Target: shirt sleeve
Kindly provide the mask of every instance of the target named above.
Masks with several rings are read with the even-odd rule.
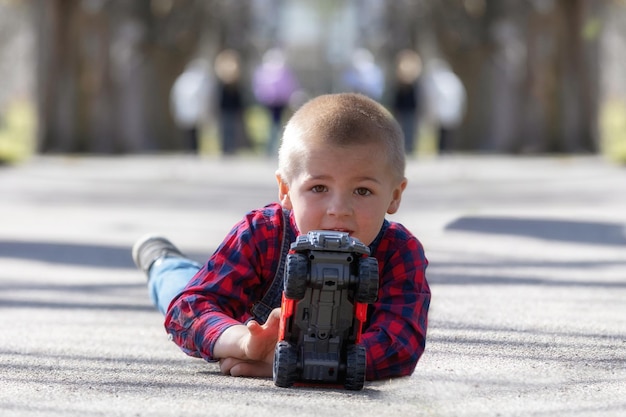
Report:
[[[183,292],[172,301],[165,318],[165,328],[175,343],[186,353],[210,361],[217,360],[213,355],[213,348],[217,339],[228,328],[234,325],[244,323],[251,318],[250,307],[253,301],[259,299],[268,281],[264,277],[272,276],[272,262],[278,258],[276,241],[278,234],[275,225],[268,216],[266,211],[259,210],[248,214],[243,220],[236,224],[205,265],[191,280]]]
[[[374,380],[411,375],[425,349],[427,318],[431,295],[425,274],[428,263],[421,243],[405,229],[396,226],[387,230],[385,238],[381,242],[374,254],[379,262],[380,281],[378,302],[374,303],[360,341],[366,346],[367,358],[366,379]]]

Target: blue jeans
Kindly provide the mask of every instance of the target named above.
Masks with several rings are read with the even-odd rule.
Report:
[[[193,276],[201,269],[202,265],[190,259],[179,257],[165,257],[156,260],[148,272],[148,286],[150,297],[153,303],[159,310],[162,314],[166,313],[170,303],[177,295],[181,293]]]

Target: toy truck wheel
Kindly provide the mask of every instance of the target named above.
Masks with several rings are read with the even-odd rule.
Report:
[[[367,257],[359,259],[359,280],[355,294],[355,301],[363,303],[374,303],[377,299],[379,282],[378,267],[377,259],[372,257]]]
[[[295,254],[289,254],[287,257],[286,270],[284,286],[284,293],[287,298],[298,300],[302,299],[305,295],[307,287],[307,282],[308,262],[306,257],[301,254],[297,253]]]
[[[286,388],[292,386],[297,379],[297,362],[298,356],[296,347],[285,341],[281,341],[277,343],[275,350],[275,354],[273,366],[273,379],[276,386],[282,387]]]
[[[347,390],[360,390],[364,387],[366,368],[366,351],[364,346],[358,345],[352,345],[347,348],[346,367],[346,376],[344,385]]]

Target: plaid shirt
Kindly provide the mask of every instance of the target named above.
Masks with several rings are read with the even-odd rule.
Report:
[[[216,340],[226,328],[253,319],[252,306],[261,299],[272,283],[281,260],[281,242],[283,235],[283,215],[281,206],[275,203],[249,213],[234,227],[205,265],[194,277],[183,292],[173,300],[166,316],[165,327],[174,340],[187,354],[213,361],[213,348]],[[385,220],[380,232],[370,246],[371,254],[378,259],[380,282],[377,302],[369,306],[368,315],[361,339],[367,351],[366,378],[372,380],[411,375],[425,348],[428,310],[431,296],[425,275],[427,264],[422,245],[403,225]],[[287,237],[290,243],[295,240],[296,226],[291,213],[288,217],[291,226]]]

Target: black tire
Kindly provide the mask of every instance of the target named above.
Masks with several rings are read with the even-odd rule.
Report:
[[[297,362],[298,358],[297,349],[291,344],[285,341],[281,341],[277,343],[275,350],[275,354],[273,366],[273,379],[276,386],[287,388],[292,386],[297,379]]]
[[[286,262],[286,269],[284,285],[284,293],[287,298],[297,300],[301,300],[305,295],[307,287],[308,259],[304,255],[297,253],[293,254],[288,254]]]
[[[361,390],[364,386],[366,371],[366,351],[364,346],[358,345],[352,345],[347,348],[346,367],[346,377],[344,385],[347,390]]]
[[[371,257],[364,257],[359,260],[359,279],[355,294],[355,301],[363,303],[373,303],[377,300],[378,296],[379,279],[377,258]]]

